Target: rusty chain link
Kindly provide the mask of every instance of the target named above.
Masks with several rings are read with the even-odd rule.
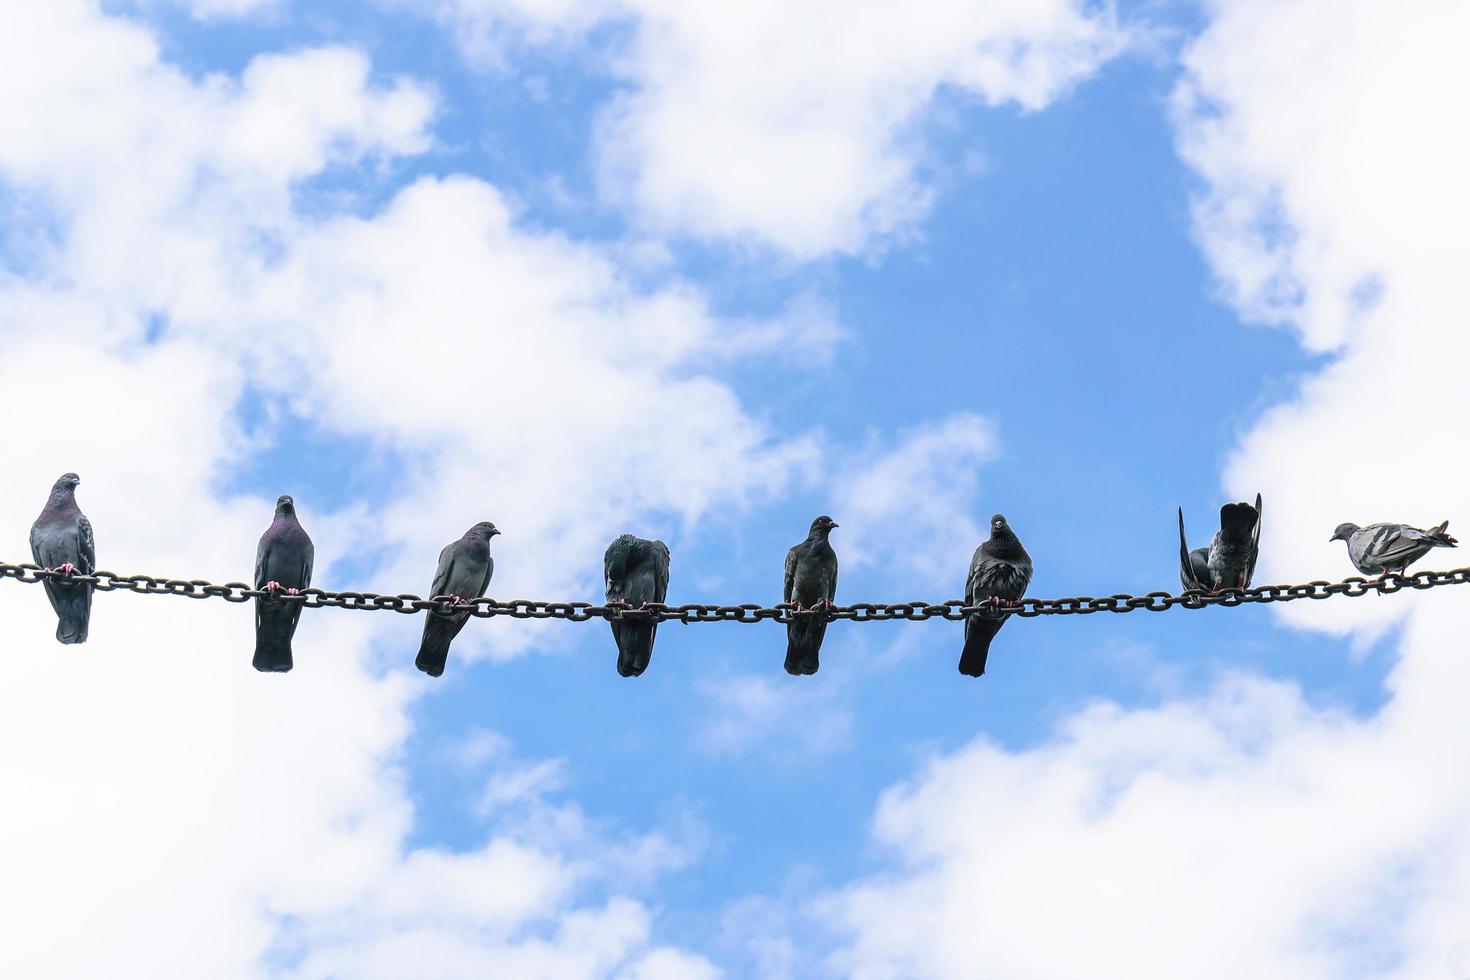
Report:
[[[787,623],[794,617],[822,616],[831,621],[922,621],[937,617],[956,622],[975,612],[995,610],[991,605],[967,606],[957,598],[934,604],[918,601],[887,604],[861,603],[795,611],[786,603],[765,607],[752,603],[732,605],[650,603],[637,608],[577,601],[501,600],[480,597],[457,605],[448,597],[424,598],[408,593],[394,595],[309,588],[294,596],[276,593],[274,602],[299,602],[307,608],[328,607],[413,614],[425,610],[444,612],[457,608],[479,618],[506,616],[517,619],[603,620],[755,623],[765,620]],[[1320,580],[1298,585],[1267,585],[1215,593],[1189,591],[1177,595],[1160,590],[1139,596],[1122,593],[1102,597],[1024,598],[1006,609],[1021,618],[1048,615],[1082,615],[1100,612],[1126,613],[1141,609],[1156,612],[1176,607],[1198,609],[1216,605],[1230,607],[1256,602],[1283,602],[1301,599],[1322,600],[1338,594],[1354,598],[1371,592],[1390,594],[1406,588],[1421,589],[1470,583],[1470,567],[1441,572],[1422,571],[1406,576],[1394,574],[1374,580],[1355,575],[1336,583]],[[96,590],[176,595],[196,599],[219,598],[236,603],[272,596],[239,581],[221,585],[202,580],[180,580],[141,575],[125,576],[101,569],[89,575],[48,570],[33,564],[0,564],[0,577],[33,584],[49,579],[93,584]]]

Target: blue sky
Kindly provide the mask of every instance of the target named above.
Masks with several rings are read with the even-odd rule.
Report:
[[[953,598],[991,512],[1004,511],[1037,563],[1032,594],[1054,596],[1177,588],[1176,505],[1201,544],[1222,501],[1265,494],[1262,581],[1338,578],[1352,571],[1330,532],[1340,520],[1438,523],[1466,502],[1451,426],[1431,415],[1410,433],[1351,411],[1421,351],[1462,358],[1455,317],[1462,140],[1430,120],[1459,63],[1451,50],[1402,54],[1415,25],[1459,15],[1436,3],[1394,19],[1363,3],[1122,4],[925,2],[906,14],[810,3],[745,11],[637,2],[172,0],[26,3],[10,47],[0,164],[0,374],[23,404],[53,404],[56,357],[78,381],[45,415],[3,426],[12,561],[55,473],[77,469],[103,568],[241,579],[277,493],[292,492],[317,543],[319,586],[424,592],[439,547],[477,519],[497,522],[495,597],[599,598],[601,548],[622,530],[665,538],[673,551],[670,602],[778,601],[782,558],[818,512],[835,516],[841,602]],[[253,676],[243,611],[105,595],[87,648],[53,650],[44,602],[15,585],[0,588],[0,632],[25,665],[6,700],[3,762],[33,807],[10,827],[33,894],[138,892],[149,919],[122,910],[86,941],[41,918],[0,959],[16,975],[90,976],[125,949],[146,976],[895,976],[1393,976],[1470,975],[1469,786],[1448,753],[1463,622],[1452,595],[1010,622],[979,682],[957,676],[958,624],[834,624],[815,678],[786,677],[775,626],[664,625],[647,675],[620,679],[606,624],[471,622],[438,681],[412,671],[418,619],[319,612],[305,616],[291,676]],[[1436,376],[1392,395],[1450,411],[1455,386]],[[1345,465],[1366,447],[1405,453],[1410,475]],[[65,732],[38,754],[22,749],[43,721]],[[165,943],[159,922],[180,920],[197,940]]]

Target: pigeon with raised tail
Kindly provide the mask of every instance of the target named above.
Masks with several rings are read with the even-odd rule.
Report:
[[[958,671],[978,678],[984,673],[991,642],[1019,600],[1023,597],[1032,577],[1032,560],[1002,514],[994,514],[991,520],[991,536],[977,548],[972,559],[965,593],[966,605],[988,607],[968,616],[965,623],[965,640]]]
[[[1216,532],[1208,546],[1189,550],[1181,507],[1178,512],[1178,522],[1180,546],[1180,580],[1185,591],[1204,591],[1216,594],[1222,590],[1241,590],[1249,588],[1258,556],[1262,509],[1262,497],[1258,492],[1254,506],[1244,502],[1224,504],[1220,512],[1220,530]]]
[[[284,601],[277,597],[279,593],[295,595],[310,586],[314,557],[314,544],[298,521],[292,496],[282,495],[278,499],[273,520],[259,541],[255,571],[255,589],[271,595],[255,599],[256,647],[253,662],[255,669],[264,672],[287,672],[293,668],[292,640],[303,606],[299,601]]]
[[[66,473],[56,480],[46,504],[30,530],[30,544],[34,562],[43,568],[65,572],[90,575],[96,570],[93,528],[76,503],[75,490],[80,481],[76,473]],[[62,644],[83,644],[88,636],[93,584],[47,578],[42,585],[58,619],[56,638]]]
[[[793,610],[830,608],[834,602],[839,562],[829,541],[830,531],[839,526],[829,516],[823,515],[812,521],[807,539],[790,549],[786,558],[783,601],[793,606]],[[792,616],[787,625],[788,641],[785,669],[791,675],[808,675],[816,673],[819,667],[819,653],[827,625],[825,616]]]
[[[490,554],[490,539],[500,533],[493,523],[487,521],[475,524],[464,535],[441,550],[431,592],[432,597],[448,597],[457,605],[465,605],[467,601],[484,596],[493,573],[494,561]],[[427,611],[420,649],[416,659],[416,667],[431,676],[437,677],[443,675],[451,642],[463,628],[470,617],[470,612],[468,608],[442,612]]]
[[[608,604],[637,608],[649,602],[663,603],[666,597],[669,579],[670,552],[662,540],[646,540],[627,533],[612,541],[605,554],[605,595]],[[641,675],[649,664],[658,623],[629,620],[612,620],[610,624],[619,652],[617,668],[619,674],[626,677]]]
[[[1401,575],[1407,574],[1407,567],[1436,547],[1457,547],[1457,540],[1447,532],[1448,520],[1427,530],[1396,523],[1380,523],[1362,527],[1349,523],[1339,524],[1330,540],[1345,540],[1351,562],[1362,574],[1386,576],[1395,569]]]

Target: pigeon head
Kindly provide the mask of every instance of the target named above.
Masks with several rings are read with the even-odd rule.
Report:
[[[832,518],[826,515],[822,515],[814,519],[810,527],[810,533],[824,536],[830,533],[831,530],[839,526]]]
[[[282,495],[277,499],[276,512],[278,515],[287,514],[294,514],[294,499],[289,495]]]
[[[473,526],[471,532],[483,535],[487,540],[492,537],[501,533],[492,522],[486,521],[482,521]]]
[[[53,485],[53,493],[57,492],[74,490],[80,481],[79,477],[76,473],[68,472],[59,477]]]
[[[996,513],[992,516],[991,521],[992,534],[997,537],[1014,536],[1004,515]]]
[[[1355,531],[1359,530],[1358,525],[1351,523],[1341,523],[1335,530],[1332,536],[1329,540],[1347,540]]]

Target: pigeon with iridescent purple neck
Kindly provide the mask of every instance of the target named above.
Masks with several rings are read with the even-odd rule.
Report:
[[[254,581],[256,589],[271,594],[255,599],[256,647],[253,662],[255,669],[264,672],[287,672],[293,668],[292,638],[299,620],[302,604],[297,601],[284,601],[277,596],[282,592],[293,596],[310,586],[314,557],[314,545],[298,521],[292,496],[283,495],[278,498],[273,521],[259,541]]]
[[[92,526],[76,504],[75,491],[80,479],[75,473],[66,473],[55,482],[47,502],[30,531],[30,543],[34,562],[43,568],[89,575],[95,571],[95,548]],[[56,638],[61,644],[79,644],[86,641],[88,635],[93,584],[49,579],[42,584],[58,619]]]

